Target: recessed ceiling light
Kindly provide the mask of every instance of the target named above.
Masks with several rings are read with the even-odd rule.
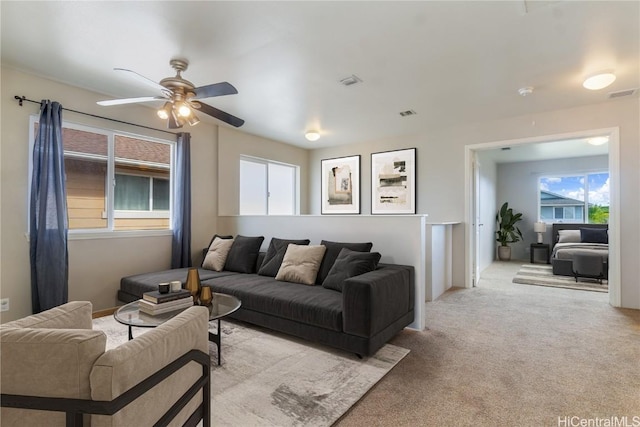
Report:
[[[310,141],[315,141],[319,139],[320,137],[320,135],[318,131],[312,130],[310,130],[305,133],[305,138]]]
[[[596,146],[602,145],[608,142],[610,137],[606,136],[597,136],[599,137],[595,137],[589,138],[587,139],[587,143]]]
[[[583,87],[590,90],[599,90],[604,88],[612,84],[616,80],[616,76],[611,72],[604,72],[593,75],[587,78],[583,83]]]

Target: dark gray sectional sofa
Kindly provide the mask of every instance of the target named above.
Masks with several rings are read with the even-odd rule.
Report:
[[[346,278],[341,284],[342,290],[328,289],[319,283],[313,286],[277,280],[271,276],[258,274],[265,258],[265,253],[258,253],[250,274],[224,270],[216,271],[198,268],[202,286],[209,286],[212,291],[234,295],[242,301],[242,307],[229,317],[365,356],[371,356],[391,338],[414,320],[414,269],[410,266],[380,264],[372,271]],[[124,302],[132,302],[142,297],[143,292],[157,289],[158,283],[179,280],[185,283],[188,269],[184,268],[136,275],[122,278],[118,299]],[[325,254],[318,281],[329,272],[342,244],[322,241],[329,249]]]

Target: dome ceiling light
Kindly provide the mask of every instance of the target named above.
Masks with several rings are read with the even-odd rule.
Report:
[[[320,135],[318,131],[314,130],[310,130],[305,133],[305,138],[310,141],[317,141],[320,137]]]
[[[599,90],[609,86],[616,80],[616,76],[611,72],[603,72],[591,76],[584,80],[583,87],[590,90]]]

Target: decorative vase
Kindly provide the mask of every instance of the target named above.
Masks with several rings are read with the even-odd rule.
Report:
[[[204,286],[201,288],[199,300],[200,300],[200,305],[207,306],[210,304],[213,298],[212,292],[210,287],[208,286]]]
[[[188,272],[185,288],[189,291],[195,303],[197,303],[198,296],[200,292],[201,288],[201,284],[199,276],[198,269],[196,268],[191,268]]]
[[[499,260],[504,261],[509,261],[511,258],[511,250],[510,246],[498,246],[498,256]]]

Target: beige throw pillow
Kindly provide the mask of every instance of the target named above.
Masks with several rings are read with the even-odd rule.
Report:
[[[202,267],[209,270],[222,271],[224,268],[226,260],[234,240],[235,239],[223,239],[216,237],[211,244],[203,262]]]
[[[322,245],[314,245],[308,246],[289,244],[278,272],[275,278],[276,280],[285,281],[309,285],[314,285],[318,271],[326,250],[326,247]]]

